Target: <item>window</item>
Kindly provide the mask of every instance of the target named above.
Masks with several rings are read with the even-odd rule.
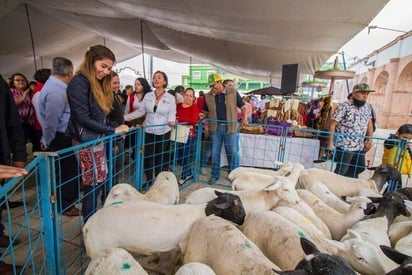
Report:
[[[201,79],[201,72],[199,71],[193,71],[192,74],[193,79],[197,79],[197,80]]]

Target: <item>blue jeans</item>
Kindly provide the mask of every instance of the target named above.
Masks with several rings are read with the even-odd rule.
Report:
[[[196,141],[195,137],[191,138],[188,138],[188,139],[187,143],[177,143],[177,156],[178,160],[181,160],[182,164],[182,174],[181,178],[185,180],[188,176],[192,176],[192,170],[190,164],[190,159],[193,154],[192,155],[192,150]]]
[[[366,169],[365,162],[365,153],[362,151],[346,151],[341,148],[337,148],[335,157],[336,167],[334,172],[340,175],[353,178],[358,178],[360,173],[361,173]]]
[[[239,133],[227,134],[227,125],[218,125],[216,131],[217,132],[211,132],[212,152],[212,177],[218,179],[220,176],[220,166],[221,150],[224,141],[229,168],[229,172],[238,167],[239,165],[239,161],[237,153],[238,153],[238,145]]]

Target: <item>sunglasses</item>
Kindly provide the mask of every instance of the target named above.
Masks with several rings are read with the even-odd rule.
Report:
[[[153,112],[156,113],[157,109],[157,105],[156,103],[153,107]]]

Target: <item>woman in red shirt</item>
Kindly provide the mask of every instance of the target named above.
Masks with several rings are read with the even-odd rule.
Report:
[[[199,111],[198,107],[195,103],[195,91],[191,88],[186,88],[184,95],[184,101],[177,104],[176,112],[176,116],[177,122],[181,124],[186,123],[189,129],[189,135],[188,139],[186,143],[176,143],[177,149],[177,158],[182,161],[182,175],[180,180],[178,181],[179,185],[182,185],[193,178],[192,171],[190,164],[190,157],[192,153],[196,140],[196,125],[199,120]]]

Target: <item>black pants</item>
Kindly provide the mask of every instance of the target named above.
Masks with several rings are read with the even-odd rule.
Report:
[[[153,181],[153,176],[157,176],[160,172],[168,169],[170,165],[169,149],[170,139],[170,131],[165,134],[161,135],[156,135],[148,133],[145,133],[145,138],[144,161],[144,169],[146,177],[146,183],[150,186]]]
[[[74,152],[70,152],[59,155],[59,158],[55,161],[56,173],[57,195],[58,209],[59,213],[64,212],[74,207],[75,202],[79,197],[79,169],[77,160]],[[58,151],[72,146],[71,138],[67,137],[64,133],[57,132],[55,137],[49,146],[48,151]]]
[[[337,148],[335,157],[336,167],[334,172],[340,175],[353,178],[358,178],[360,173],[361,173],[366,169],[365,160],[365,153],[362,151],[346,151],[341,148]]]

